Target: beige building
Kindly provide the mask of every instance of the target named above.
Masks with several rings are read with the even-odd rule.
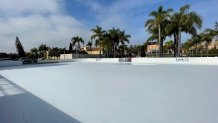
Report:
[[[208,49],[218,49],[218,40],[216,40],[212,41],[208,46]]]
[[[95,48],[91,47],[91,49],[89,46],[85,46],[80,49],[82,51],[86,51],[88,54],[93,55],[99,55],[100,53],[100,48]],[[103,53],[102,51],[101,54]]]
[[[159,45],[157,44],[149,44],[151,45],[147,45],[147,50],[146,54],[155,54],[159,52]]]
[[[208,44],[208,50],[214,49],[218,49],[218,40],[214,40]],[[202,42],[199,44],[197,46],[198,49],[205,49],[206,47],[206,41]],[[196,46],[192,46],[191,49],[195,49]]]

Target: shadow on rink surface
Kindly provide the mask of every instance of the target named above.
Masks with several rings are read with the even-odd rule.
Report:
[[[15,84],[14,84],[2,76],[0,74],[0,123],[81,123],[81,122],[72,117],[49,104],[37,97],[26,91]]]

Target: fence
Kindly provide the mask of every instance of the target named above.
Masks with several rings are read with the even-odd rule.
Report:
[[[218,54],[206,54],[200,53],[196,54],[192,53],[188,53],[190,54],[180,54],[180,57],[218,57]],[[151,57],[158,58],[159,56],[159,54],[147,54],[146,57]],[[163,57],[174,57],[174,55],[172,54],[163,54]]]

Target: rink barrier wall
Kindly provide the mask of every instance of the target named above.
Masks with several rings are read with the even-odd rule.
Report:
[[[189,65],[187,64],[192,65],[218,65],[218,57],[195,57],[197,58],[190,57],[192,58],[188,57],[181,57],[179,58],[132,58],[132,63],[135,64],[184,64]]]
[[[218,65],[218,57],[195,57],[197,58],[189,57],[182,57],[180,58],[80,58],[74,59],[56,60],[48,60],[38,61],[38,63],[55,63],[72,62],[86,62],[103,63],[128,63],[126,62],[133,64],[177,64],[194,65]],[[4,61],[0,61],[0,67],[18,66],[22,65],[22,61],[16,61],[6,60],[2,60]]]

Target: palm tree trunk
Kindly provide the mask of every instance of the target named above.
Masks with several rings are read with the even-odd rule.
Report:
[[[158,28],[158,36],[159,50],[159,56],[162,57],[162,52],[161,49],[162,51],[161,44],[161,28],[159,23]]]
[[[109,46],[107,44],[107,59],[109,56]]]
[[[206,42],[206,55],[208,58],[208,42]]]
[[[173,44],[174,48],[173,51],[174,49],[174,57],[177,57],[177,37],[175,33],[174,34],[174,46]]]
[[[196,53],[196,58],[197,56],[197,44],[196,43],[195,48],[196,52],[195,50]]]
[[[116,51],[115,47],[116,47],[114,42],[114,58],[116,58]]]
[[[101,59],[101,45],[99,45],[99,48],[100,52],[99,56]]]
[[[112,58],[113,56],[113,43],[111,43],[110,49],[111,47],[110,52],[110,56],[108,57]]]
[[[177,53],[177,57],[180,57],[180,53],[181,43],[181,29],[179,29],[178,36],[178,40]]]
[[[161,37],[160,46],[160,57],[163,57],[163,39]]]
[[[78,41],[78,48],[79,58],[80,56],[80,43]]]
[[[124,45],[122,43],[122,51],[121,55],[123,56],[121,56],[123,59],[124,55]]]

